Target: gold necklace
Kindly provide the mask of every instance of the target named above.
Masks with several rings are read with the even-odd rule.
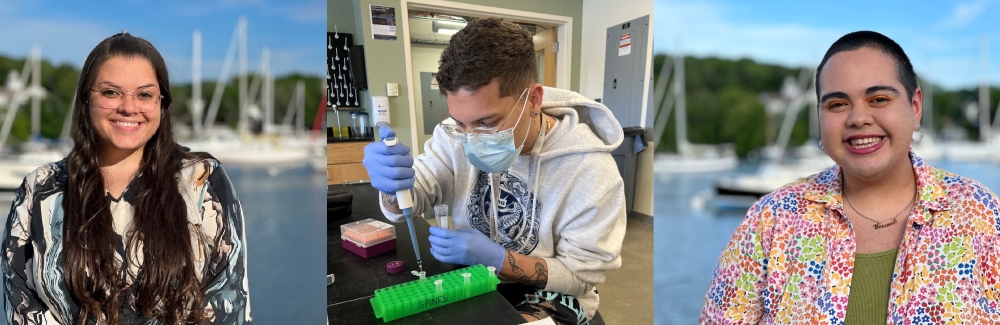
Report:
[[[539,128],[538,136],[543,136],[548,133],[550,125],[548,120],[545,115],[546,114],[541,114],[541,117],[545,124],[544,130],[541,126],[541,122]],[[522,156],[525,156],[530,154],[530,152],[526,152],[528,153],[521,153],[518,155]],[[537,136],[535,140],[536,142],[537,140]]]
[[[886,220],[884,221],[878,221],[870,218],[864,215],[857,210],[853,207],[845,193],[843,196],[849,207],[856,213],[862,217],[876,223],[872,226],[877,230],[883,228],[888,227],[896,223],[898,216],[908,209],[916,200],[916,194],[911,200],[911,202],[906,205],[903,210],[902,210],[893,217],[892,216],[891,221]]]

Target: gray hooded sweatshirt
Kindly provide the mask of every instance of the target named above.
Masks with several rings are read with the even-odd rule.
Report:
[[[556,117],[557,121],[546,135],[537,139],[529,155],[520,155],[509,171],[493,174],[482,172],[469,163],[461,143],[450,138],[440,126],[435,128],[433,136],[425,144],[425,151],[415,159],[414,215],[420,215],[436,204],[449,204],[455,229],[474,227],[505,248],[525,255],[546,259],[549,271],[547,285],[543,290],[575,296],[588,319],[592,318],[600,302],[595,286],[605,281],[605,271],[621,268],[620,252],[626,226],[624,183],[610,152],[617,148],[624,138],[621,126],[605,106],[571,91],[545,87],[543,92],[542,112]],[[394,214],[381,207],[388,220],[399,223],[405,219],[400,215]]]

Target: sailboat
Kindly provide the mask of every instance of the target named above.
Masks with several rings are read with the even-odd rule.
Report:
[[[762,150],[764,161],[756,173],[744,174],[720,178],[716,184],[716,196],[741,196],[760,197],[786,184],[819,172],[833,165],[834,161],[818,148],[818,143],[810,142],[803,146],[789,149],[788,146],[795,121],[802,107],[816,108],[814,77],[811,70],[803,69],[797,81],[789,76],[784,80],[779,96],[760,96],[770,111],[784,106],[784,117],[775,143]],[[818,139],[818,128],[811,131]],[[818,119],[816,115],[811,113],[811,119]],[[819,125],[815,121],[810,125]]]
[[[193,35],[193,89],[192,109],[194,138],[180,141],[183,145],[195,151],[207,151],[225,164],[265,166],[296,166],[308,163],[313,147],[323,144],[318,140],[304,139],[306,133],[302,130],[293,130],[290,126],[290,116],[294,114],[298,116],[299,125],[304,125],[304,84],[298,84],[283,128],[273,125],[274,93],[274,79],[270,71],[270,50],[264,47],[258,75],[247,85],[247,61],[246,57],[247,23],[245,17],[241,17],[233,34],[206,117],[201,115],[203,104],[201,100],[200,58],[201,41],[200,32],[196,30]],[[239,63],[239,122],[236,130],[215,126],[214,121],[221,103],[221,98],[233,59],[238,54]],[[263,136],[250,135],[250,118],[262,120]]]
[[[0,106],[6,106],[2,125],[0,129],[0,197],[12,196],[13,192],[20,186],[25,176],[41,166],[64,158],[69,151],[67,145],[53,145],[43,142],[40,134],[41,106],[41,100],[47,96],[47,92],[41,85],[41,50],[36,46],[25,63],[22,74],[15,71],[10,71],[5,85],[0,94]],[[13,147],[7,145],[7,141],[10,135],[13,122],[22,103],[31,100],[31,138],[19,146],[20,152],[15,152]],[[67,138],[69,122],[64,122],[64,133],[61,138]]]
[[[667,174],[702,173],[723,171],[735,168],[738,164],[738,159],[732,145],[715,145],[693,144],[687,141],[687,130],[684,66],[684,59],[683,54],[674,59],[673,69],[675,70],[672,85],[672,93],[674,100],[665,99],[660,101],[659,111],[664,113],[657,114],[655,129],[658,133],[656,139],[660,139],[667,120],[674,105],[677,144],[677,153],[658,154],[654,156],[654,173]],[[656,88],[656,98],[662,98],[672,71],[669,70],[670,65],[664,63],[660,75],[663,80]],[[664,104],[668,105],[665,112],[661,109]]]
[[[988,37],[984,34],[981,39],[980,64],[981,78],[977,103],[979,114],[978,118],[980,135],[980,141],[976,142],[964,141],[951,141],[945,147],[945,155],[949,161],[958,162],[1000,162],[1000,134],[994,134],[999,132],[996,120],[991,127],[989,113],[990,107],[989,88],[987,72],[988,68]]]

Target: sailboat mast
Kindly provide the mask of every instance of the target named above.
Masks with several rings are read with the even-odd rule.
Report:
[[[928,135],[933,133],[933,96],[934,92],[932,83],[925,79],[924,86],[924,100],[922,117],[921,126],[921,131],[924,135]]]
[[[64,118],[63,126],[59,138],[63,145],[68,145],[72,140],[70,135],[72,123],[72,115],[73,115],[76,97],[78,94],[74,90],[74,94],[68,106],[68,109],[65,117]]]
[[[675,101],[674,98],[667,93],[668,82],[671,78],[672,72],[672,65],[667,62],[668,58],[664,57],[664,61],[661,65],[659,73],[654,79],[660,79],[656,86],[653,105],[657,105],[654,121],[655,138],[658,144],[662,136],[667,122]]]
[[[676,134],[678,153],[682,154],[687,151],[688,145],[686,125],[686,111],[685,86],[684,58],[683,54],[678,53],[674,63],[674,70],[676,71],[674,87],[674,91],[676,100],[675,114]]]
[[[202,97],[201,52],[201,35],[200,30],[194,30],[192,37],[193,46],[192,71],[192,93],[191,108],[193,132],[195,137],[200,139],[203,134],[202,129],[203,124],[202,117],[204,103]]]
[[[210,136],[213,128],[216,117],[218,112],[225,86],[227,84],[233,59],[237,48],[238,42],[241,32],[240,24],[239,23],[232,36],[222,65],[222,69],[216,81],[212,99],[208,107],[207,113],[204,119],[204,126],[203,130]]]
[[[239,116],[238,129],[241,134],[249,131],[249,122],[248,101],[247,94],[248,90],[247,79],[247,23],[245,17],[240,17],[239,22],[239,36],[238,40],[239,44],[238,59],[239,79],[238,83],[239,111]]]
[[[270,76],[270,51],[268,47],[264,47],[262,53],[262,69],[261,73],[263,81],[261,99],[264,112],[263,116],[262,129],[264,133],[268,134],[273,132],[273,92]]]
[[[803,70],[803,76],[808,74],[809,78],[808,81],[804,83],[802,88],[804,92],[801,96],[807,99],[806,101],[811,104],[807,109],[809,112],[809,135],[811,140],[819,140],[821,136],[820,136],[818,112],[818,99],[812,94],[815,94],[815,89],[816,71],[811,69],[807,70]]]
[[[990,101],[989,97],[988,76],[988,38],[985,34],[981,36],[981,46],[980,69],[982,79],[979,86],[979,106],[980,112],[979,117],[980,139],[981,142],[989,141],[991,138],[991,127],[989,117],[989,105]]]
[[[304,120],[305,114],[305,85],[304,81],[300,80],[296,84],[296,95],[298,104],[297,106],[296,121],[297,129],[301,132],[305,133],[305,124]]]
[[[32,49],[31,59],[32,63],[32,70],[30,78],[32,79],[31,85],[28,89],[29,96],[31,96],[32,103],[31,116],[31,139],[40,139],[40,115],[41,109],[40,104],[43,93],[41,86],[41,51],[39,46],[35,45]]]

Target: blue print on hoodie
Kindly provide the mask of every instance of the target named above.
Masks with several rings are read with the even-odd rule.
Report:
[[[526,182],[507,172],[499,174],[499,191],[497,201],[499,208],[497,212],[497,225],[499,236],[499,244],[508,249],[526,255],[531,253],[538,244],[539,221],[538,216],[541,210],[541,202],[536,202],[535,213],[528,213],[534,196],[531,192]],[[493,203],[488,173],[480,171],[471,192],[467,208],[469,212],[469,222],[471,226],[488,236],[491,230],[492,207]]]

